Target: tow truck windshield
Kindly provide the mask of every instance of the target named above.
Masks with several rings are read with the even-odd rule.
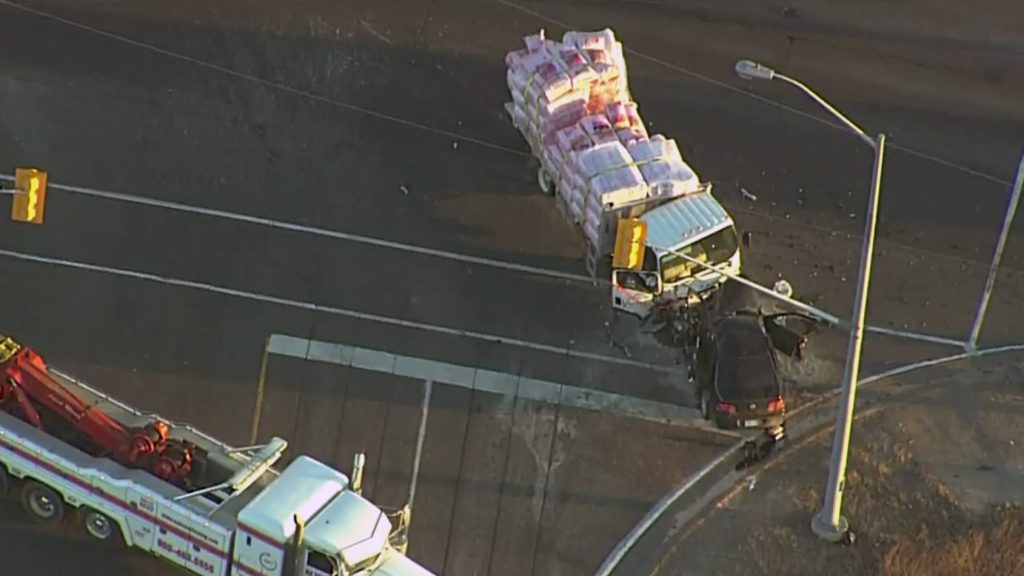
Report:
[[[713,265],[725,263],[735,254],[738,248],[738,241],[734,227],[729,226],[700,240],[661,257],[660,266],[662,273],[662,279],[665,284],[670,284],[678,282],[691,275],[700,271],[698,265],[683,258],[679,254]]]

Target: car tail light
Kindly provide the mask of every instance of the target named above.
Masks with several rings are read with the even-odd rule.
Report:
[[[735,405],[726,402],[722,402],[717,404],[715,410],[719,412],[731,414],[736,414],[737,410]]]
[[[786,407],[785,401],[783,397],[779,396],[769,402],[767,408],[769,412],[777,412],[784,411]]]

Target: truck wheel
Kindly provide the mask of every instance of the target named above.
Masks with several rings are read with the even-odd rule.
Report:
[[[24,486],[21,492],[22,505],[28,514],[36,521],[48,524],[56,524],[63,520],[65,513],[65,508],[62,498],[53,490],[47,486],[36,481],[29,481]]]
[[[119,528],[115,522],[106,515],[87,507],[82,506],[79,510],[78,515],[79,522],[84,532],[90,537],[98,541],[111,543],[116,541],[119,532]]]
[[[554,183],[543,167],[542,165],[538,170],[537,176],[540,189],[547,195],[554,195],[555,191]]]

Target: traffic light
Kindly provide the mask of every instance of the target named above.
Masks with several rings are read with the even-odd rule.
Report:
[[[37,224],[43,224],[45,205],[47,176],[46,172],[30,168],[16,168],[15,185],[16,191],[13,198],[11,218],[16,221]]]
[[[613,256],[613,268],[620,269],[638,270],[642,267],[644,254],[647,230],[647,223],[639,219],[620,219],[618,225]]]

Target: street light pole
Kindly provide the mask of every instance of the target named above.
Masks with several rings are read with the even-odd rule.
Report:
[[[883,133],[872,139],[858,126],[803,83],[754,62],[745,60],[736,63],[736,72],[741,78],[767,80],[778,79],[797,87],[832,114],[874,150],[874,165],[853,315],[836,425],[828,480],[822,509],[812,518],[811,530],[821,538],[830,542],[838,542],[844,539],[849,529],[849,524],[841,514],[841,510],[858,381],[872,266],[883,169],[886,137]]]
[[[840,542],[849,530],[848,522],[841,514],[841,510],[858,381],[873,258],[886,139],[884,134],[880,134],[873,143],[875,150],[874,168],[862,249],[857,291],[839,404],[839,411],[834,435],[831,461],[823,506],[811,523],[812,530],[820,537],[831,542]]]

